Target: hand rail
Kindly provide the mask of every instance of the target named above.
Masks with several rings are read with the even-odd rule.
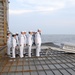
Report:
[[[0,51],[1,51],[8,46],[6,46],[6,45],[2,47],[1,46]]]

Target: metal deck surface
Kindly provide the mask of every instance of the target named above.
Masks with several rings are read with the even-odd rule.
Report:
[[[10,58],[4,55],[3,53],[0,57],[0,75],[75,75],[75,54],[69,54],[64,52],[56,51],[57,50],[53,51],[55,50],[50,50],[50,51],[47,56],[43,55],[42,55],[39,57],[35,57],[33,56],[30,58],[27,56],[23,58],[19,58],[19,57],[15,59]],[[2,52],[4,53],[6,51]]]

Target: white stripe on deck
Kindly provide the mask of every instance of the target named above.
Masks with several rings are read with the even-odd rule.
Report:
[[[51,48],[53,50],[62,51],[71,53],[75,53],[75,50],[73,49],[65,49],[53,47],[49,46],[49,48]]]
[[[75,50],[73,49],[62,49],[60,46],[60,48],[49,46],[41,46],[42,51],[44,49],[46,49],[48,51],[53,50],[62,51],[71,53],[75,53]],[[36,46],[32,46],[32,49],[36,49]],[[27,48],[27,47],[26,46],[26,48]]]
[[[55,47],[47,46],[41,46],[41,49],[53,50],[62,51],[71,53],[75,53],[75,50],[73,49],[64,49]]]

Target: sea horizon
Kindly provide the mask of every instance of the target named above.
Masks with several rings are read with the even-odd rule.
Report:
[[[70,43],[75,44],[75,35],[73,34],[67,34],[69,35],[63,34],[42,34],[41,37],[42,37],[42,41],[43,43],[48,42],[52,42],[57,44],[66,43],[66,42]]]

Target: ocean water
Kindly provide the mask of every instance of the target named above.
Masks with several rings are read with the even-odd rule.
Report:
[[[62,43],[67,43],[65,42],[75,44],[75,35],[63,35],[59,34],[61,35],[42,35],[41,38],[42,36],[42,40],[43,44],[45,42],[52,42],[59,45]]]

